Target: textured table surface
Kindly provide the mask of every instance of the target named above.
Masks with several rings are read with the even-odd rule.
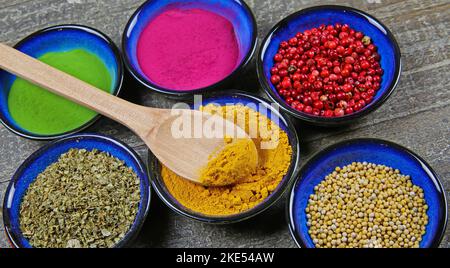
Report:
[[[428,161],[440,176],[447,192],[450,192],[450,44],[450,2],[446,0],[416,0],[412,1],[386,0],[320,1],[306,0],[246,0],[254,12],[258,23],[260,40],[275,23],[290,13],[309,6],[334,3],[352,6],[368,12],[380,19],[392,30],[401,47],[404,65],[401,81],[394,95],[378,110],[356,124],[345,128],[326,129],[297,124],[301,142],[303,163],[320,149],[341,140],[358,137],[375,137],[391,140],[412,149]],[[155,195],[145,226],[134,246],[139,247],[295,247],[288,230],[285,218],[284,200],[280,200],[277,204],[260,216],[238,224],[223,226],[213,226],[196,222],[178,215],[165,206]],[[36,30],[56,24],[69,23],[85,24],[97,28],[110,36],[119,46],[121,34],[129,17],[144,0],[0,0],[0,41],[12,45]],[[14,135],[0,125],[0,198],[2,202],[5,190],[11,177],[23,160],[45,143],[26,140]],[[127,129],[107,119],[103,118],[87,131],[104,133],[115,136],[133,147],[146,160],[146,148],[141,141]],[[128,83],[123,90],[127,99],[150,106],[170,108],[173,102],[160,95],[154,94]],[[246,77],[241,77],[234,87],[245,91],[259,92],[254,68]],[[440,247],[450,247],[450,233],[448,229]],[[9,246],[4,233],[0,231],[0,248]],[[0,219],[0,228],[4,224]]]

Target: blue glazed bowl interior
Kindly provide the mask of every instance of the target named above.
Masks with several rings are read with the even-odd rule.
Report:
[[[314,187],[320,183],[326,176],[334,171],[335,167],[342,167],[355,162],[367,162],[389,166],[399,170],[404,175],[410,175],[412,180],[413,184],[420,186],[424,191],[426,202],[429,207],[428,214],[429,222],[426,228],[426,233],[421,241],[420,246],[424,248],[438,246],[444,233],[447,219],[446,215],[447,211],[444,191],[437,177],[432,170],[424,161],[414,154],[406,149],[395,144],[381,140],[361,139],[340,143],[325,150],[312,159],[300,172],[298,180],[292,189],[289,206],[290,226],[292,232],[297,242],[300,246],[310,248],[314,247],[312,240],[308,233],[307,221],[305,210],[307,206],[310,195],[314,193]]]
[[[137,215],[134,223],[123,239],[115,247],[124,246],[139,230],[146,216],[150,200],[150,189],[148,176],[146,168],[136,154],[123,144],[111,138],[92,134],[83,134],[69,137],[50,144],[42,148],[29,157],[21,166],[14,175],[5,195],[4,206],[4,222],[6,231],[12,243],[17,247],[24,248],[28,248],[32,247],[26,238],[22,234],[20,227],[19,217],[21,202],[29,186],[36,178],[39,174],[45,170],[48,166],[57,161],[62,154],[73,148],[91,150],[96,149],[100,151],[107,152],[111,155],[121,160],[137,174],[140,179],[140,184],[141,198]]]
[[[224,17],[230,21],[234,27],[235,32],[239,47],[239,59],[236,68],[246,61],[254,48],[255,44],[256,28],[251,12],[243,1],[239,0],[161,0],[148,1],[138,9],[131,19],[125,30],[123,42],[125,60],[134,73],[142,79],[154,84],[149,77],[147,77],[140,67],[137,55],[137,46],[141,34],[151,20],[168,9],[201,9],[213,12]]]
[[[274,64],[274,57],[278,50],[281,42],[289,39],[296,35],[296,33],[305,31],[323,24],[327,25],[339,23],[344,24],[348,24],[351,28],[362,32],[366,35],[370,36],[374,43],[378,48],[378,52],[381,56],[381,66],[384,71],[380,88],[377,92],[372,102],[363,109],[357,112],[358,114],[367,109],[380,100],[394,88],[399,77],[400,67],[400,52],[396,43],[388,29],[372,17],[357,10],[349,8],[337,6],[323,6],[325,7],[310,8],[293,14],[278,24],[271,32],[263,44],[260,56],[262,76],[270,90],[271,95],[276,97],[282,104],[283,106],[296,113],[299,112],[286,105],[276,89],[270,81],[271,76],[270,71]]]
[[[117,95],[122,82],[122,63],[120,57],[115,50],[111,47],[112,43],[103,35],[93,29],[82,26],[72,25],[62,25],[45,29],[29,36],[17,44],[15,48],[35,58],[37,58],[49,52],[62,52],[77,49],[83,49],[98,57],[105,65],[109,71],[111,78],[111,83],[110,94]],[[0,118],[4,123],[17,132],[36,138],[45,136],[32,133],[22,127],[15,122],[10,114],[8,107],[8,97],[10,89],[17,77],[5,71],[0,71]],[[56,137],[65,133],[51,135]]]
[[[175,199],[166,188],[160,174],[160,166],[158,161],[154,157],[152,165],[156,168],[151,169],[156,173],[152,177],[156,178],[153,184],[158,193],[168,206],[177,212],[185,216],[198,220],[211,223],[230,223],[244,220],[256,215],[268,208],[281,197],[291,180],[295,176],[300,157],[299,147],[297,134],[290,121],[288,121],[274,109],[265,101],[256,97],[243,93],[236,93],[223,95],[215,94],[203,100],[201,104],[190,106],[194,109],[199,109],[199,106],[205,106],[209,104],[213,104],[221,106],[243,105],[255,110],[269,118],[287,133],[293,152],[290,166],[288,171],[272,194],[262,202],[253,208],[242,213],[228,216],[212,216],[204,215],[186,208]]]

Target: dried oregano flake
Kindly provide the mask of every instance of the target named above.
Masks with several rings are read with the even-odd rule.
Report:
[[[134,171],[118,159],[98,150],[88,151],[84,149],[70,149],[67,153],[63,154],[57,162],[46,168],[29,187],[23,199],[20,210],[20,226],[24,235],[33,247],[70,248],[101,248],[114,246],[126,233],[134,221],[137,214],[140,198],[140,181]]]

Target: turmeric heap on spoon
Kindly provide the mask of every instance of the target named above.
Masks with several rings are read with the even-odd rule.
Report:
[[[240,180],[249,176],[256,171],[258,160],[258,153],[252,139],[238,139],[234,140],[231,138],[225,138],[225,147],[216,155],[211,155],[207,166],[202,171],[201,169],[200,181],[203,185],[210,186],[225,186],[235,184]]]

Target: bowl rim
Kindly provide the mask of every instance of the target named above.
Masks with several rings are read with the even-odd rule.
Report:
[[[268,33],[263,40],[257,58],[257,74],[260,84],[271,100],[279,104],[284,111],[297,118],[312,124],[325,125],[335,125],[348,123],[353,120],[361,118],[369,114],[379,108],[392,95],[399,83],[401,77],[403,61],[400,48],[396,39],[392,32],[378,19],[364,11],[351,7],[339,5],[319,5],[299,10],[289,15],[278,22]],[[269,39],[279,28],[292,19],[300,15],[313,11],[321,10],[323,9],[330,9],[344,11],[349,11],[361,15],[374,21],[382,27],[386,32],[387,37],[392,43],[395,58],[396,68],[393,76],[393,80],[388,86],[387,90],[383,94],[380,99],[372,102],[363,109],[352,114],[339,117],[333,117],[329,118],[325,117],[310,115],[298,111],[287,105],[284,100],[279,97],[273,92],[267,79],[265,79],[263,63],[263,53],[269,43]]]
[[[21,244],[15,234],[10,230],[11,224],[9,213],[9,209],[7,207],[8,198],[11,193],[11,188],[18,182],[19,174],[23,173],[24,169],[38,157],[56,145],[69,141],[75,141],[78,139],[91,138],[115,144],[122,149],[135,160],[137,165],[142,171],[143,177],[138,175],[139,179],[148,185],[144,193],[141,193],[141,197],[140,202],[145,201],[145,197],[148,199],[146,203],[142,203],[141,212],[139,216],[139,210],[133,223],[122,239],[114,245],[115,248],[120,247],[124,247],[135,239],[143,226],[148,214],[150,207],[152,195],[149,170],[135,150],[123,142],[111,136],[102,134],[92,133],[79,133],[70,136],[64,137],[60,139],[52,141],[41,147],[35,151],[28,157],[21,164],[14,173],[9,182],[5,192],[2,211],[3,213],[4,231],[12,247],[17,248],[21,248]]]
[[[291,236],[298,248],[308,248],[297,232],[295,226],[293,215],[293,202],[295,195],[295,188],[302,179],[302,175],[304,170],[308,169],[311,163],[315,162],[322,156],[330,152],[339,147],[360,142],[381,143],[400,150],[415,158],[425,166],[430,171],[433,178],[437,183],[437,187],[440,193],[439,200],[440,205],[443,206],[443,216],[439,223],[438,231],[435,237],[433,237],[430,248],[438,248],[443,239],[448,221],[448,206],[445,189],[438,175],[426,161],[420,156],[411,150],[395,142],[383,139],[375,138],[352,138],[354,139],[343,140],[323,148],[312,156],[301,168],[296,179],[291,185],[288,194],[285,208],[286,214],[286,218]]]
[[[231,97],[235,96],[247,98],[258,103],[262,103],[280,118],[286,126],[289,133],[292,138],[291,145],[296,154],[292,154],[291,164],[284,180],[277,186],[278,190],[274,192],[255,207],[242,213],[225,216],[209,216],[191,210],[178,203],[171,201],[176,199],[166,190],[160,174],[160,165],[153,153],[149,150],[147,159],[149,168],[151,171],[151,181],[153,188],[161,200],[171,209],[178,214],[197,221],[212,224],[228,224],[240,222],[251,218],[267,210],[282,198],[294,180],[298,175],[300,163],[300,144],[296,129],[289,117],[275,110],[268,101],[261,97],[250,93],[238,90],[231,90],[224,93],[212,93],[207,95],[205,99],[220,97]]]
[[[123,87],[124,77],[124,68],[123,59],[118,48],[111,38],[101,31],[91,27],[79,24],[58,24],[38,30],[25,37],[15,44],[13,48],[17,48],[31,39],[41,34],[62,29],[71,29],[80,30],[97,36],[103,39],[114,54],[117,62],[117,84],[113,91],[112,95],[119,96]],[[5,128],[17,135],[30,140],[49,141],[66,137],[81,132],[94,124],[103,116],[97,113],[96,116],[81,126],[69,131],[59,134],[43,135],[30,133],[22,130],[12,125],[4,119],[4,115],[0,113],[0,121]]]
[[[191,90],[172,90],[158,85],[150,81],[134,69],[129,59],[130,58],[126,48],[128,39],[127,34],[133,22],[136,17],[146,5],[153,1],[159,1],[157,0],[147,0],[136,9],[129,19],[122,34],[122,46],[123,60],[125,67],[134,79],[135,79],[146,88],[159,93],[177,97],[185,97],[194,94],[200,94],[219,90],[221,86],[225,85],[232,80],[235,76],[249,65],[256,52],[258,41],[258,28],[255,16],[251,9],[245,1],[239,0],[231,0],[239,3],[248,13],[250,18],[250,22],[254,31],[251,38],[252,41],[250,49],[237,67],[229,74],[224,78],[214,84],[204,87]]]

